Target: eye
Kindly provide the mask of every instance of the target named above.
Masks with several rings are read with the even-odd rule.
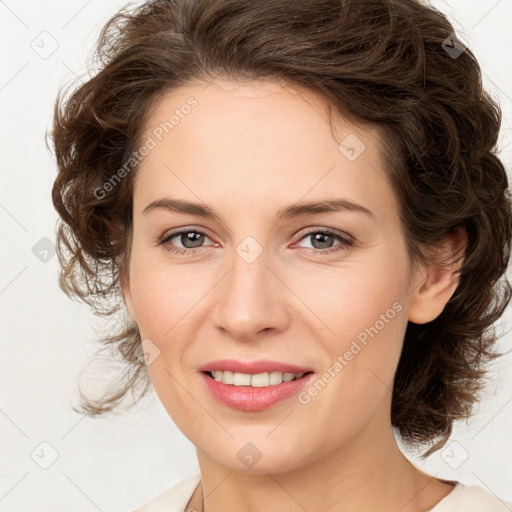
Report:
[[[205,232],[199,229],[184,229],[168,234],[158,239],[158,245],[164,245],[167,251],[182,255],[191,255],[196,254],[209,247],[204,245],[205,239],[210,239]],[[347,250],[347,248],[355,245],[354,241],[334,231],[323,229],[317,229],[304,234],[299,241],[305,240],[309,238],[312,242],[313,248],[306,247],[307,252],[315,254],[330,254],[342,250]],[[214,241],[210,246],[219,246]],[[181,247],[175,245],[177,242],[181,243]],[[338,244],[334,244],[337,240]],[[171,242],[175,239],[176,242]]]
[[[159,244],[164,245],[167,251],[179,254],[196,253],[205,247],[203,245],[205,238],[208,238],[205,232],[197,229],[187,229],[172,233],[161,238],[159,238]],[[175,246],[171,241],[175,239],[182,244],[181,248]],[[218,245],[214,243],[210,245]]]
[[[348,247],[354,246],[354,241],[334,231],[322,229],[316,229],[318,230],[310,231],[301,237],[301,241],[309,238],[313,246],[313,249],[305,248],[309,251],[316,254],[330,254],[342,250],[347,250]],[[336,241],[340,242],[336,245],[332,245]]]

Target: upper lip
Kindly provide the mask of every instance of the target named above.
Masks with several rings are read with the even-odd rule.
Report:
[[[253,374],[268,372],[294,373],[295,374],[311,372],[314,371],[309,368],[283,362],[266,360],[250,361],[239,361],[227,359],[223,360],[210,361],[197,369],[202,372],[213,371],[229,371],[238,373]]]

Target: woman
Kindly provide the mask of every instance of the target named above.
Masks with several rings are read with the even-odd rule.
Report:
[[[230,0],[149,1],[132,12],[120,11],[104,28],[98,46],[98,73],[66,97],[58,97],[52,136],[59,172],[53,188],[53,202],[62,219],[58,229],[61,288],[107,316],[125,306],[129,316],[126,326],[103,340],[120,352],[132,374],[109,395],[95,400],[83,396],[82,410],[94,417],[113,409],[130,390],[151,384],[174,422],[195,446],[201,471],[137,510],[256,511],[502,511],[508,504],[482,488],[433,477],[409,462],[398,448],[394,433],[411,446],[427,448],[424,457],[445,445],[456,419],[468,417],[477,401],[486,362],[496,357],[493,325],[510,301],[510,284],[503,278],[509,258],[512,219],[504,166],[494,152],[500,125],[500,109],[481,88],[481,73],[474,55],[455,38],[452,26],[441,13],[414,0],[316,0],[307,2]]]

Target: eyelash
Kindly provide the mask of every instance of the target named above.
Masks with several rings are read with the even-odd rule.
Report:
[[[327,229],[316,229],[304,234],[299,240],[299,242],[311,235],[320,233],[325,235],[329,235],[341,243],[338,245],[324,250],[320,249],[305,248],[309,253],[318,254],[332,254],[341,250],[344,250],[355,245],[354,241],[346,238],[337,233]],[[208,246],[204,246],[193,249],[185,248],[177,248],[166,244],[176,236],[192,232],[208,237],[207,233],[199,229],[185,229],[158,238],[158,245],[167,245],[166,250],[178,255],[185,255],[185,256],[200,252]]]

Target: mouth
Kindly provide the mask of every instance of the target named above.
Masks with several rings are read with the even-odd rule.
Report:
[[[255,412],[265,410],[279,403],[283,403],[298,393],[310,383],[314,375],[314,371],[307,371],[298,373],[273,371],[254,374],[234,372],[227,370],[207,370],[198,372],[205,386],[205,391],[219,403],[232,409],[245,412]]]

